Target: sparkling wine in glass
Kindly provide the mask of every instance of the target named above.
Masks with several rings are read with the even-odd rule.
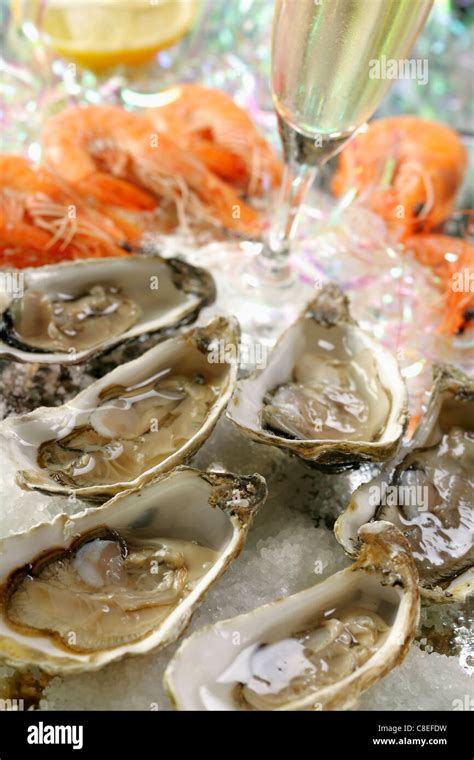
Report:
[[[289,268],[291,244],[296,232],[299,211],[320,167],[343,148],[346,143],[372,115],[394,81],[377,75],[378,68],[383,73],[387,67],[377,66],[377,62],[405,59],[410,52],[430,11],[433,0],[276,0],[273,27],[272,54],[272,92],[284,151],[285,169],[280,195],[269,234],[260,254],[255,260],[249,280],[263,292],[265,288],[298,288]]]

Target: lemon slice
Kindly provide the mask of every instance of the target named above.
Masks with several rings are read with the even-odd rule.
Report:
[[[14,0],[14,2],[27,7],[29,18],[34,23],[35,8],[41,23],[36,22],[52,48],[62,57],[75,61],[88,68],[96,70],[121,64],[132,65],[140,64],[152,58],[157,51],[171,46],[186,34],[195,18],[198,0],[95,0],[51,0],[46,4],[36,0],[24,3]],[[42,4],[42,10],[37,9]]]

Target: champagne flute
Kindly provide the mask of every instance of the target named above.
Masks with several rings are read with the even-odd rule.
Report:
[[[285,291],[283,298],[297,298],[298,284],[292,275],[289,264],[291,245],[296,233],[299,213],[317,173],[323,164],[339,152],[360,127],[372,116],[394,80],[378,76],[377,65],[385,61],[405,59],[417,39],[434,0],[276,0],[273,27],[272,54],[272,92],[284,152],[285,168],[278,203],[267,239],[246,275],[247,284],[259,287],[261,298],[275,299],[275,287]]]

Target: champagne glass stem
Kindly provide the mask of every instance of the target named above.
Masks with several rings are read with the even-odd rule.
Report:
[[[275,279],[286,279],[289,272],[288,260],[289,260],[291,242],[297,230],[298,215],[316,176],[317,168],[306,164],[300,164],[295,159],[285,162],[283,177],[278,199],[277,206],[267,238],[261,254],[261,263]]]
[[[354,131],[339,133],[329,136],[315,135],[309,136],[297,130],[279,116],[279,129],[283,147],[285,163],[283,177],[276,209],[268,235],[256,263],[266,283],[284,287],[292,284],[293,280],[289,264],[292,241],[296,234],[299,214],[319,170],[326,162],[340,151],[351,137]]]

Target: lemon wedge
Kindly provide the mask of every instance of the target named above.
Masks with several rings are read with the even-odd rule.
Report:
[[[187,33],[196,15],[198,0],[95,0],[50,0],[46,3],[36,0],[24,2],[13,0],[15,16],[36,23],[49,44],[60,56],[78,63],[90,69],[97,70],[121,64],[138,65],[150,59],[159,51],[173,45]]]

